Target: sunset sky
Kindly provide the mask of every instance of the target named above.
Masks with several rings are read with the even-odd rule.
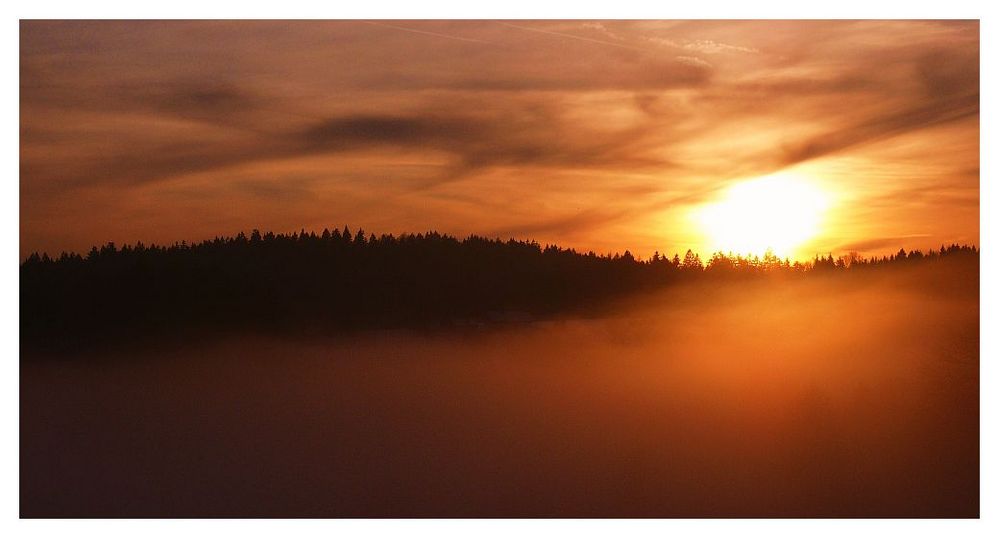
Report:
[[[602,253],[629,249],[637,255],[742,248],[716,229],[718,222],[760,234],[792,230],[785,255],[802,258],[854,250],[867,254],[979,241],[979,23],[959,21],[572,21],[436,21],[22,22],[20,28],[20,252],[82,250],[105,241],[174,243],[258,229],[290,232],[348,225],[380,234],[434,230],[462,236],[517,237]],[[736,210],[732,200],[746,184],[772,186],[751,191]],[[809,189],[777,201],[769,193],[790,193],[803,184]]]

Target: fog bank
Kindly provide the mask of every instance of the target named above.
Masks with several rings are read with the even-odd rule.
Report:
[[[514,323],[425,333],[379,332],[329,339],[242,337],[126,356],[21,360],[21,516],[208,516],[345,517],[556,516],[637,517],[786,516],[974,517],[979,514],[978,284],[927,286],[924,280],[864,281],[810,279],[795,282],[678,288],[625,305],[599,318]]]

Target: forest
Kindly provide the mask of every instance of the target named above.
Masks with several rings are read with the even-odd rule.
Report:
[[[302,331],[322,334],[377,328],[432,328],[445,326],[525,321],[601,309],[611,301],[683,282],[711,283],[755,279],[777,280],[834,276],[848,278],[917,266],[978,267],[978,250],[975,246],[951,245],[926,252],[901,250],[889,256],[866,258],[855,254],[816,256],[810,263],[792,262],[769,253],[761,257],[715,253],[706,261],[688,249],[683,257],[656,254],[641,260],[629,253],[597,255],[530,241],[490,239],[475,235],[462,239],[436,232],[379,236],[341,229],[283,234],[254,232],[189,244],[185,242],[167,246],[137,244],[118,247],[113,242],[92,249],[85,255],[64,252],[55,259],[46,254],[32,254],[20,266],[20,327],[23,345],[53,350],[122,343],[141,338],[178,338],[229,331]]]

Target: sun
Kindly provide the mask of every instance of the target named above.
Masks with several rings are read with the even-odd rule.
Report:
[[[823,216],[830,204],[828,195],[809,177],[790,174],[777,174],[739,182],[726,189],[717,201],[701,207],[694,215],[701,229],[709,238],[711,252],[717,251],[759,255],[769,250],[781,257],[793,256],[797,248],[814,237],[819,231]]]

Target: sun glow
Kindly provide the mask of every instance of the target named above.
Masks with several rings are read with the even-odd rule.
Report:
[[[825,212],[830,204],[828,195],[813,182],[802,176],[786,174],[776,174],[738,183],[725,190],[718,201],[702,207],[695,213],[695,218],[703,232],[708,236],[711,251],[733,252],[739,254],[762,254],[769,249],[781,257],[794,256],[801,245],[817,235]]]

